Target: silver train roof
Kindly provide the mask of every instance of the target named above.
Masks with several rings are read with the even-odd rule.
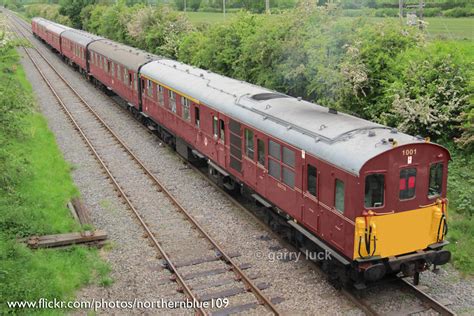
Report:
[[[285,95],[241,81],[233,79],[171,60],[163,59],[149,62],[141,68],[141,74],[193,98],[214,109],[227,115],[232,118],[292,145],[353,174],[358,175],[361,169],[366,162],[376,156],[393,148],[391,143],[382,140],[395,139],[399,145],[424,142],[414,137],[398,132],[394,129],[340,112],[335,113],[327,108],[319,105]]]
[[[114,61],[126,66],[128,69],[132,69],[136,72],[142,65],[155,59],[158,59],[159,57],[141,50],[122,44],[106,39],[102,40],[93,42],[87,47],[91,51],[96,52],[113,60]]]
[[[61,36],[67,39],[75,42],[83,46],[87,46],[90,43],[94,41],[104,39],[104,38],[84,31],[72,29],[68,30],[66,30]]]
[[[37,24],[44,26],[48,30],[58,35],[67,30],[73,30],[73,29],[67,26],[62,25],[55,22],[50,21],[43,18],[33,18],[34,21],[38,23]]]

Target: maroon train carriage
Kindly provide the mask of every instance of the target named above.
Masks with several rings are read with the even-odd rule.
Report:
[[[59,53],[61,53],[61,34],[66,31],[72,28],[53,22],[49,21],[45,19],[39,19],[35,21],[38,31],[39,29],[38,36],[41,38],[55,50]]]
[[[38,37],[43,38],[45,33],[45,27],[46,29],[45,23],[42,23],[44,19],[39,17],[35,17],[31,20],[32,30],[33,34]]]
[[[139,88],[138,73],[142,65],[146,64],[157,57],[137,49],[108,40],[92,41],[88,46],[88,52],[90,69],[89,74],[108,89],[114,92],[129,103],[136,112],[140,111]]]
[[[61,37],[62,41],[61,52],[69,61],[73,65],[77,66],[80,72],[88,74],[89,72],[89,65],[87,55],[87,49],[88,45],[95,41],[102,40],[103,38],[99,36],[94,35],[87,32],[72,29],[66,31],[62,33]]]
[[[124,98],[135,112],[140,112],[148,125],[152,125],[165,141],[174,145],[179,154],[190,160],[206,160],[211,176],[229,190],[238,190],[250,196],[263,206],[272,226],[284,229],[299,246],[314,251],[325,251],[332,256],[322,265],[336,278],[345,281],[349,279],[359,287],[371,282],[402,272],[403,276],[416,276],[433,265],[440,265],[449,261],[451,253],[442,249],[445,244],[447,208],[446,201],[447,167],[450,156],[446,149],[423,139],[401,133],[396,130],[253,85],[152,55],[108,40],[92,41],[88,46],[90,73],[95,80]],[[41,35],[42,21],[38,20],[36,28]]]

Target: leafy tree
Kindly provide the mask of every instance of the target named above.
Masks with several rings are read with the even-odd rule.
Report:
[[[95,0],[60,0],[60,7],[59,12],[61,15],[68,16],[71,21],[72,27],[82,29],[83,27],[81,20],[81,10],[85,7],[95,2]]]

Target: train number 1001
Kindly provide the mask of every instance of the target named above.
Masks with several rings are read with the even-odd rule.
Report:
[[[416,149],[404,149],[406,150],[402,150],[402,154],[405,156],[409,156],[416,155]]]

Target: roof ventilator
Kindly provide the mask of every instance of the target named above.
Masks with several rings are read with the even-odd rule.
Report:
[[[337,110],[333,108],[329,108],[328,111],[329,113],[334,114],[338,114],[338,111]]]
[[[377,135],[376,134],[375,131],[371,130],[372,131],[369,131],[368,135],[369,137],[373,137]]]
[[[286,95],[278,93],[259,93],[251,96],[250,98],[257,101],[263,101],[280,98],[289,98]]]

